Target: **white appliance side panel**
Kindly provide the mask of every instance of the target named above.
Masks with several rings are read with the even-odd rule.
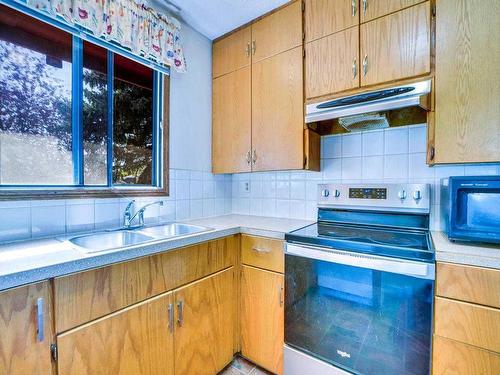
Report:
[[[320,360],[310,356],[286,345],[284,347],[284,375],[353,375],[345,371]]]

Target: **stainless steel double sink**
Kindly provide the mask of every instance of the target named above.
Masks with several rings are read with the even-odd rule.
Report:
[[[76,246],[86,253],[93,253],[119,249],[144,244],[150,242],[177,238],[212,230],[209,228],[195,225],[178,223],[169,223],[169,224],[131,229],[126,228],[110,231],[86,234],[72,237],[67,239],[70,243]]]

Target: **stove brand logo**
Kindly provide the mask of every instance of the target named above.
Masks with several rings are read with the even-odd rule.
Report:
[[[351,358],[351,357],[350,353],[344,352],[346,351],[336,350],[337,354],[339,354],[341,357],[346,358]]]

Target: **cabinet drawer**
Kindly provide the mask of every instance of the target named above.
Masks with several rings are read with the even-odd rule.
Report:
[[[241,236],[242,245],[242,263],[260,268],[282,273],[284,272],[284,256],[283,241],[274,239],[244,235]]]
[[[435,333],[437,335],[500,353],[500,310],[459,301],[455,301],[440,297],[436,297],[435,304]]]
[[[469,302],[500,308],[500,270],[491,269],[471,266],[457,265],[445,263],[438,263],[436,277],[436,295]]]
[[[120,263],[96,269],[54,279],[56,330],[59,333],[126,307],[211,274],[235,264],[238,248],[238,235],[166,252],[132,261]]]
[[[500,355],[491,352],[458,342],[437,336],[434,336],[433,347],[433,375],[449,374],[468,375],[491,375],[498,374],[500,369]]]

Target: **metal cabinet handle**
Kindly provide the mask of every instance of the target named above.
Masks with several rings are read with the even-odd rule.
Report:
[[[252,251],[253,250],[259,253],[270,253],[270,250],[257,247],[252,247]]]
[[[171,302],[168,306],[168,324],[169,330],[172,334],[173,333],[174,327],[174,308],[172,303]]]
[[[357,60],[355,57],[353,60],[352,71],[353,69],[353,79],[355,79],[357,75]]]
[[[248,150],[247,154],[246,155],[246,160],[248,165],[251,165],[251,150]]]
[[[283,294],[284,290],[283,286],[280,286],[279,293],[279,302],[280,306],[283,306],[284,302],[284,297],[283,299],[284,292]]]
[[[36,313],[37,319],[37,339],[40,343],[44,341],[44,299],[42,298],[38,298],[37,301],[37,315]]]
[[[365,55],[363,61],[363,72],[364,76],[366,76],[368,67],[368,57],[369,56]]]
[[[250,43],[249,41],[246,46],[246,56],[249,57],[250,57],[251,50]]]
[[[355,17],[357,12],[357,0],[353,0],[351,1],[352,13],[352,17]]]
[[[366,12],[368,4],[368,0],[363,0],[363,14],[366,14]]]
[[[257,160],[257,156],[255,148],[252,153],[252,162],[255,166]]]
[[[256,49],[256,41],[254,40],[253,39],[251,48],[252,54],[253,55],[255,55]]]
[[[183,301],[178,301],[177,303],[178,315],[177,322],[179,326],[182,326],[183,322]]]

